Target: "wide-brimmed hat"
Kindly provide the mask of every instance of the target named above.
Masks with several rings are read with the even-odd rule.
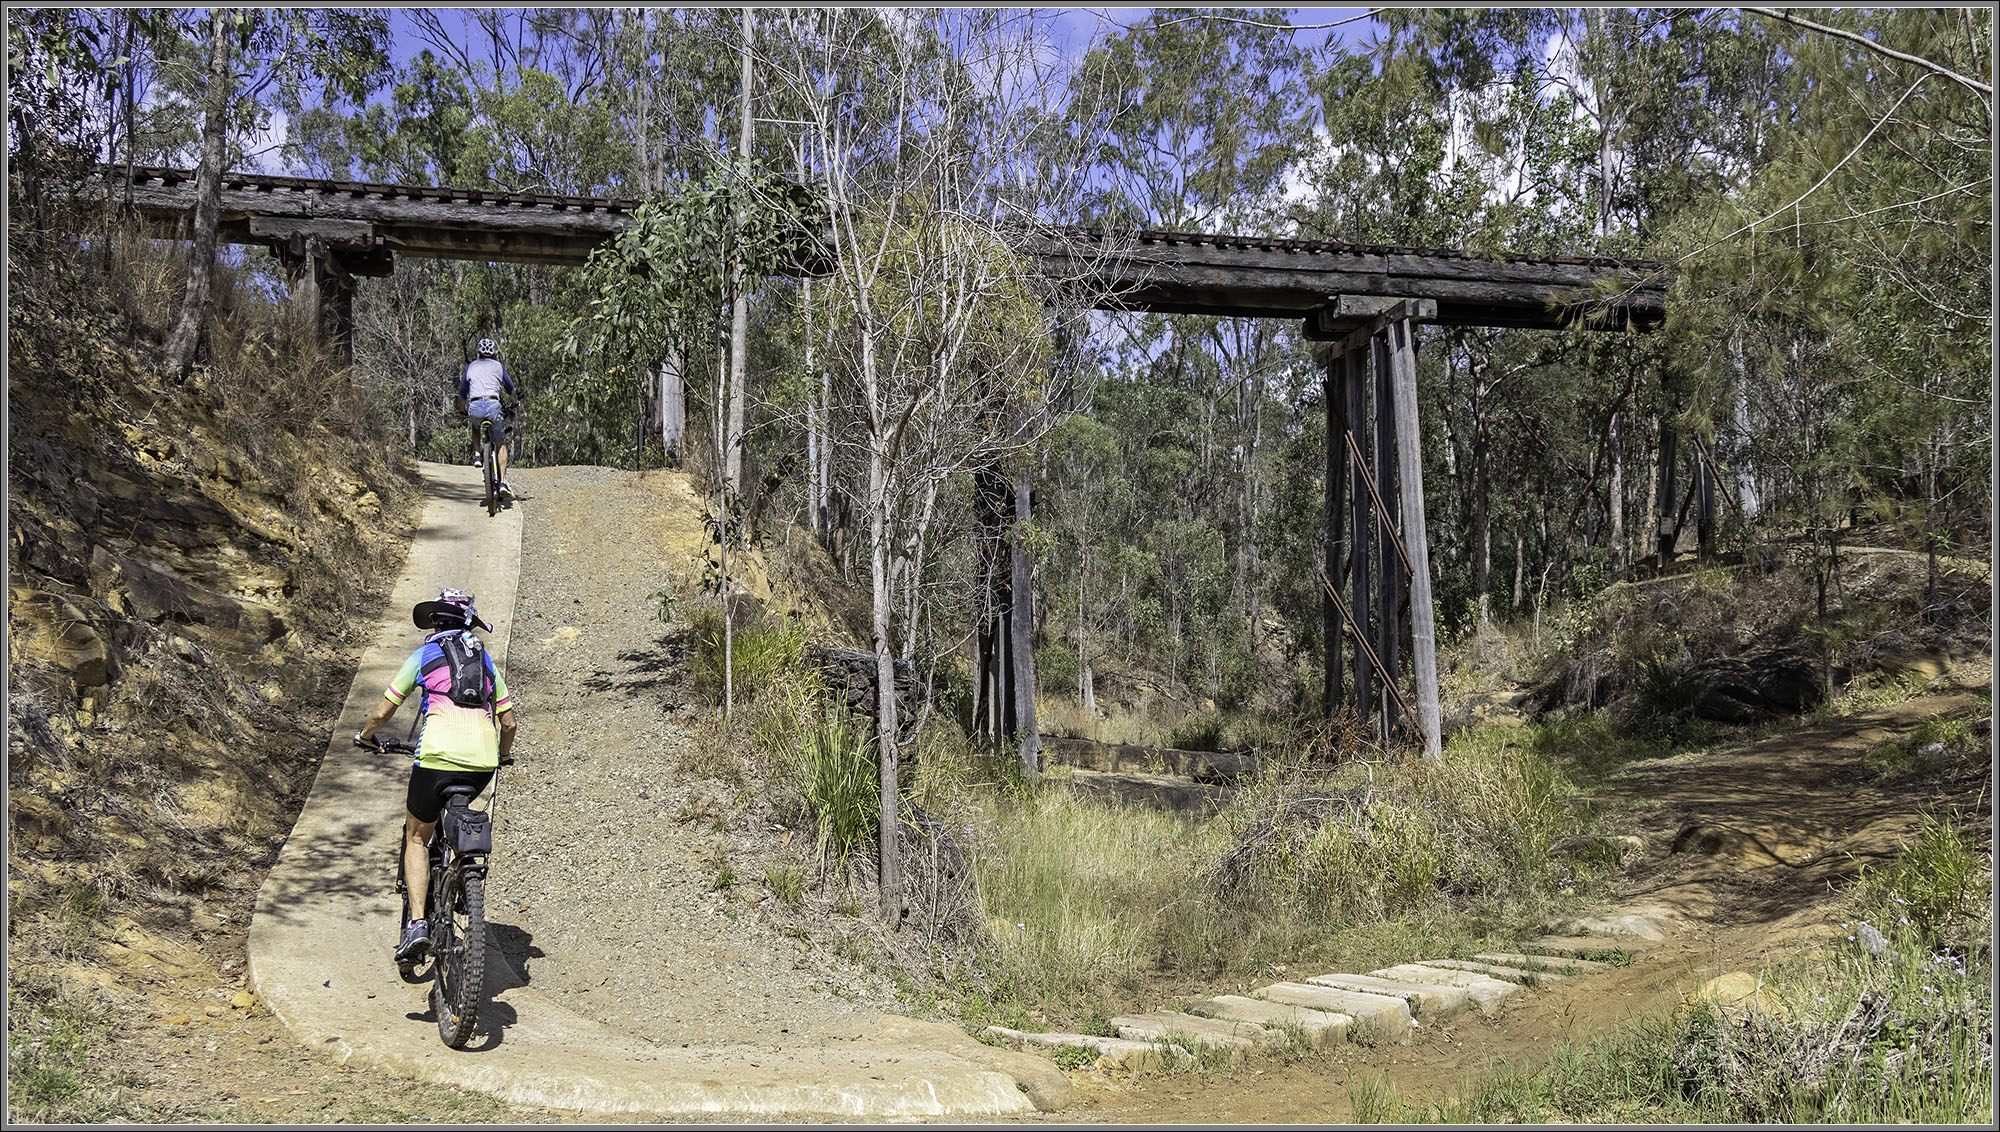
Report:
[[[460,622],[468,627],[478,627],[488,632],[493,631],[492,626],[481,619],[475,607],[473,595],[465,591],[454,589],[443,589],[437,599],[421,602],[413,607],[412,618],[416,627],[427,630],[435,628],[434,617],[440,614]]]

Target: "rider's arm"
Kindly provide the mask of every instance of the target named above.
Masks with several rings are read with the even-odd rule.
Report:
[[[518,392],[512,380],[503,363],[501,363],[501,384],[506,397],[506,404],[510,407],[518,403]]]
[[[469,364],[462,370],[456,386],[458,410],[462,413],[466,412],[469,408],[470,383],[469,378]]]
[[[415,688],[419,672],[421,649],[410,655],[385,689],[384,696],[368,719],[358,737],[364,741],[372,739],[374,735],[391,717],[399,706]]]
[[[397,708],[396,702],[384,697],[378,704],[367,720],[357,738],[363,742],[371,741],[378,730],[387,723]]]

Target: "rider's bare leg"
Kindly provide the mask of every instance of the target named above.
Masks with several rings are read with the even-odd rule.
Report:
[[[423,822],[413,815],[406,813],[406,823],[403,862],[403,871],[413,919],[424,918],[429,882],[429,863],[428,844],[436,828],[437,822]]]
[[[479,450],[481,431],[484,426],[484,422],[476,418],[469,418],[469,434],[471,446],[470,451],[476,456]]]
[[[498,477],[503,483],[506,479],[509,449],[508,445],[502,444],[497,448],[497,457]]]

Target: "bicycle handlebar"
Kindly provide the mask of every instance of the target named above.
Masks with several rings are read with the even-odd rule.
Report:
[[[364,739],[358,731],[352,741],[355,747],[381,753],[416,754],[418,749],[405,742],[390,740]]]
[[[414,755],[418,753],[417,748],[405,742],[390,740],[364,739],[358,731],[353,737],[352,742],[355,747],[380,753],[390,753]],[[516,762],[511,753],[499,759],[499,767],[511,767]]]

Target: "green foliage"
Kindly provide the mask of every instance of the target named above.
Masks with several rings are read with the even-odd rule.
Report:
[[[1967,929],[1967,919],[1985,905],[1991,882],[1990,858],[1977,852],[1966,833],[1953,824],[1927,815],[1916,836],[1888,867],[1864,869],[1859,885],[1859,901],[1885,927],[1908,927],[1919,940],[1933,947],[1962,941],[1951,937]]]
[[[801,794],[817,832],[816,850],[823,872],[845,862],[854,852],[871,844],[879,826],[880,798],[873,732],[867,724],[835,706],[823,706],[800,723],[793,745],[781,756],[793,787]]]
[[[73,990],[28,990],[10,983],[8,993],[8,1106],[10,1119],[55,1123],[95,1123],[134,1120],[136,1115],[122,1097],[123,1086],[131,1083],[126,1074],[114,1072],[108,1079],[91,1066],[91,1050],[109,1037],[116,1018],[110,1007]]]
[[[1055,1049],[1054,1060],[1057,1067],[1066,1070],[1082,1070],[1090,1068],[1097,1059],[1096,1051],[1090,1047],[1078,1046],[1062,1046]]]
[[[695,647],[691,686],[700,694],[719,704],[723,695],[725,667],[730,675],[737,697],[746,702],[771,689],[799,670],[805,650],[804,626],[795,620],[775,620],[759,617],[737,626],[725,649],[723,616],[718,605],[700,605],[689,616],[691,637]]]
[[[1223,745],[1225,721],[1217,716],[1196,716],[1183,720],[1169,728],[1164,738],[1165,746],[1175,749],[1197,751],[1219,751],[1225,749]]]
[[[805,887],[805,873],[795,864],[782,864],[767,867],[764,880],[767,888],[781,903],[793,908],[802,907]]]

